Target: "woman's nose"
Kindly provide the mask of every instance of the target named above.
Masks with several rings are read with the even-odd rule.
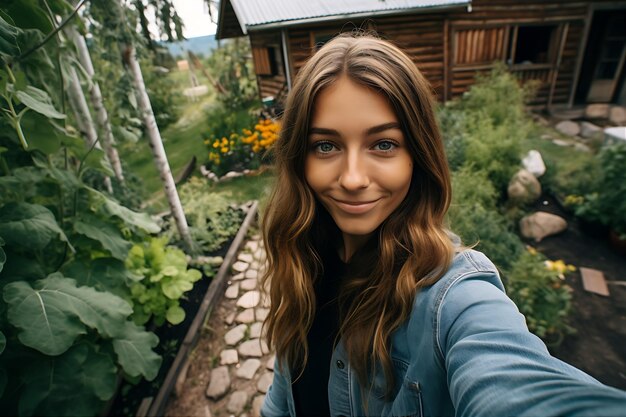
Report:
[[[369,185],[369,177],[367,172],[366,165],[361,156],[356,152],[347,152],[342,168],[339,179],[339,183],[341,187],[347,190],[355,190],[365,188]]]

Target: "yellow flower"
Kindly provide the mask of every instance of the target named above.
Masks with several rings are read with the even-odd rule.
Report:
[[[530,246],[526,246],[528,252],[532,255],[537,255],[538,252],[537,251],[534,247]]]
[[[223,153],[227,153],[229,150],[229,148],[227,147],[221,147],[220,151]]]
[[[209,144],[209,140],[207,139],[205,139],[204,142],[205,145],[208,145]]]

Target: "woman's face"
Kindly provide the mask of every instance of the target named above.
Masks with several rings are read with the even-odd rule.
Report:
[[[403,201],[410,187],[413,167],[413,162],[397,117],[385,96],[370,89],[355,83],[346,77],[342,77],[320,92],[315,101],[308,139],[309,147],[305,164],[305,176],[307,182],[321,203],[328,211],[343,234],[346,247],[352,241],[361,241],[375,230]]]

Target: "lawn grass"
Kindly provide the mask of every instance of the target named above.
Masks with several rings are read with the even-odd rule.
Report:
[[[532,149],[539,151],[546,166],[546,173],[539,179],[548,189],[562,199],[571,194],[578,195],[588,192],[600,173],[600,167],[594,150],[588,151],[577,149],[573,146],[560,146],[549,140],[540,138],[542,134],[549,135],[556,138],[561,138],[560,134],[555,129],[538,127],[535,135],[524,142],[523,147],[525,152]]]

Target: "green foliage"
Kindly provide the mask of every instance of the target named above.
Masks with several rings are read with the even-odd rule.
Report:
[[[212,53],[208,60],[208,66],[212,69],[213,75],[216,79],[225,89],[227,93],[218,95],[218,100],[227,111],[248,110],[254,108],[260,108],[260,103],[258,97],[257,85],[252,62],[250,45],[248,39],[236,38],[231,41],[224,42],[223,45]]]
[[[445,142],[451,168],[455,170],[465,165],[477,170],[485,171],[498,192],[504,192],[510,179],[519,167],[523,141],[533,133],[534,129],[523,104],[534,93],[535,87],[532,83],[521,88],[515,77],[508,73],[504,65],[497,65],[489,74],[477,77],[477,82],[459,99],[448,103],[439,110],[438,117],[444,134]]]
[[[582,204],[576,208],[576,214],[591,221],[598,221],[611,228],[622,237],[626,237],[626,144],[622,143],[604,147],[598,155],[599,161],[602,171],[600,178],[597,182],[594,192],[586,195]]]
[[[167,238],[153,238],[149,241],[133,246],[126,261],[126,266],[132,273],[141,278],[131,285],[131,294],[134,305],[133,318],[137,324],[144,324],[152,318],[157,325],[162,325],[166,320],[172,324],[179,324],[185,319],[185,312],[179,305],[179,301],[183,294],[193,288],[193,283],[199,280],[202,276],[199,270],[187,269],[187,261],[185,253],[176,247],[166,246]]]
[[[466,167],[452,173],[453,199],[448,214],[448,221],[452,230],[459,235],[466,244],[477,244],[476,249],[483,251],[501,270],[508,270],[515,259],[519,256],[523,247],[518,237],[512,230],[512,225],[498,210],[496,206],[496,192],[494,187],[484,171],[473,171]]]
[[[558,272],[547,268],[545,263],[546,259],[542,255],[530,250],[523,253],[513,264],[511,270],[507,275],[507,293],[517,305],[521,313],[525,315],[529,329],[550,344],[559,345],[564,336],[575,331],[566,323],[571,307],[571,287],[564,283]]]
[[[88,148],[77,133],[72,115],[66,115],[63,86],[67,72],[77,61],[70,48],[51,37],[45,45],[32,49],[53,29],[43,4],[35,0],[11,1],[0,6],[0,131],[0,326],[0,410],[8,415],[96,415],[113,395],[119,374],[134,378],[155,379],[162,360],[154,351],[159,338],[131,321],[130,288],[139,278],[123,265],[131,246],[161,228],[146,214],[135,212],[85,183],[84,176],[111,175],[100,150]],[[66,16],[72,6],[64,0],[47,0],[46,5],[55,13]],[[173,311],[171,316],[178,318],[181,312]],[[29,50],[28,57],[18,56]]]
[[[193,240],[198,244],[204,253],[214,252],[235,235],[239,228],[243,219],[243,212],[230,206],[230,194],[212,192],[206,180],[194,177],[180,188],[180,196]],[[173,236],[174,225],[170,225],[169,231]]]

